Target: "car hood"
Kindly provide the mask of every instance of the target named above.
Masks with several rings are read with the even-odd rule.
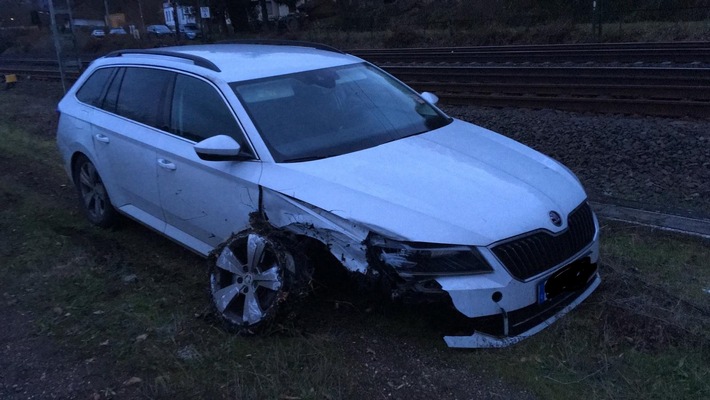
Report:
[[[373,148],[321,160],[297,163],[265,164],[261,181],[263,186],[330,212],[393,239],[423,242],[475,245],[485,245],[526,232],[542,228],[555,232],[566,229],[567,215],[587,197],[575,176],[559,163],[517,142],[480,127],[455,119],[451,124],[434,131],[384,144]],[[564,218],[561,227],[553,226],[549,212],[556,211]]]

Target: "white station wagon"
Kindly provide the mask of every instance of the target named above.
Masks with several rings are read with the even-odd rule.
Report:
[[[436,95],[416,92],[372,64],[323,45],[295,42],[226,44],[118,51],[94,61],[59,104],[58,146],[88,219],[98,226],[110,226],[121,213],[140,222],[209,259],[211,295],[216,314],[234,331],[255,332],[278,318],[285,302],[302,292],[312,279],[314,261],[331,259],[330,268],[339,268],[390,289],[393,297],[416,299],[439,297],[474,322],[485,316],[487,330],[474,328],[462,335],[443,338],[450,347],[503,347],[539,332],[587,298],[600,283],[597,267],[599,226],[578,178],[563,165],[519,143],[478,126],[451,118],[436,107]]]

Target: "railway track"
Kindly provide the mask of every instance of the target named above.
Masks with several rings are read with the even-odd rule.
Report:
[[[391,49],[355,49],[348,52],[377,64],[390,63],[426,62],[465,63],[582,63],[586,62],[601,63],[697,63],[706,64],[710,63],[710,42],[676,42],[674,43],[629,43],[607,44],[571,44],[549,45],[497,46],[453,47]]]
[[[656,53],[659,60],[672,53],[676,53],[675,59],[703,59],[710,66],[710,42],[682,42],[678,43],[650,43],[517,46],[416,49],[352,50],[353,53],[377,62],[379,57],[398,57],[409,60],[409,64],[380,62],[381,67],[416,89],[436,93],[445,104],[503,107],[548,108],[582,112],[617,113],[678,117],[685,116],[704,118],[710,117],[710,68],[680,68],[669,66],[645,67],[534,66],[530,65],[522,66],[497,65],[493,66],[464,65],[471,55],[490,58],[494,53],[502,60],[510,60],[527,54],[528,60],[540,57],[550,63],[575,52],[594,59],[621,59],[627,54]],[[49,59],[0,58],[0,73],[13,73],[33,79],[59,79],[57,62]],[[79,71],[66,72],[69,79],[77,79]],[[442,56],[438,64],[432,65],[432,58]],[[455,65],[445,60],[457,60]]]
[[[694,68],[658,68],[522,67],[422,66],[384,66],[385,69],[417,90],[434,92],[447,104],[488,106],[495,107],[510,106],[532,108],[549,108],[582,112],[620,113],[678,117],[685,116],[705,118],[710,116],[710,69]]]

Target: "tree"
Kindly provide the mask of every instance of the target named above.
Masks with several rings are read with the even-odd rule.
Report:
[[[232,26],[236,32],[246,32],[250,30],[249,21],[249,16],[251,8],[251,0],[225,0],[226,4],[226,8],[230,18]]]

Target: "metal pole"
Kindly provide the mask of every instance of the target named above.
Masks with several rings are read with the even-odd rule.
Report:
[[[109,15],[108,0],[104,0],[105,14],[105,23],[107,28],[110,28],[109,19]]]
[[[180,33],[179,26],[180,28],[179,19],[179,15],[178,8],[179,6],[177,2],[178,1],[172,0],[171,3],[173,7],[173,11],[175,30],[175,36],[176,44],[180,44]]]
[[[72,10],[71,0],[66,0],[67,11],[69,16],[70,30],[73,48],[75,57],[76,67],[77,71],[81,71],[82,69],[81,59],[78,48],[79,49],[76,37],[76,32],[75,28],[73,15]]]
[[[53,0],[48,0],[48,4],[50,13],[50,19],[52,34],[54,42],[57,59],[59,68],[60,76],[64,92],[67,92],[66,86],[64,68],[61,56],[61,45],[57,28],[54,7]]]
[[[145,25],[143,12],[142,5],[142,0],[137,0],[138,2],[140,16],[141,22],[142,32],[145,32]]]
[[[599,4],[598,5],[598,41],[601,42],[602,40],[602,31],[603,17],[602,4],[602,0],[597,0]]]
[[[597,13],[597,3],[596,1],[592,1],[592,8],[591,31],[593,37],[596,33]]]

